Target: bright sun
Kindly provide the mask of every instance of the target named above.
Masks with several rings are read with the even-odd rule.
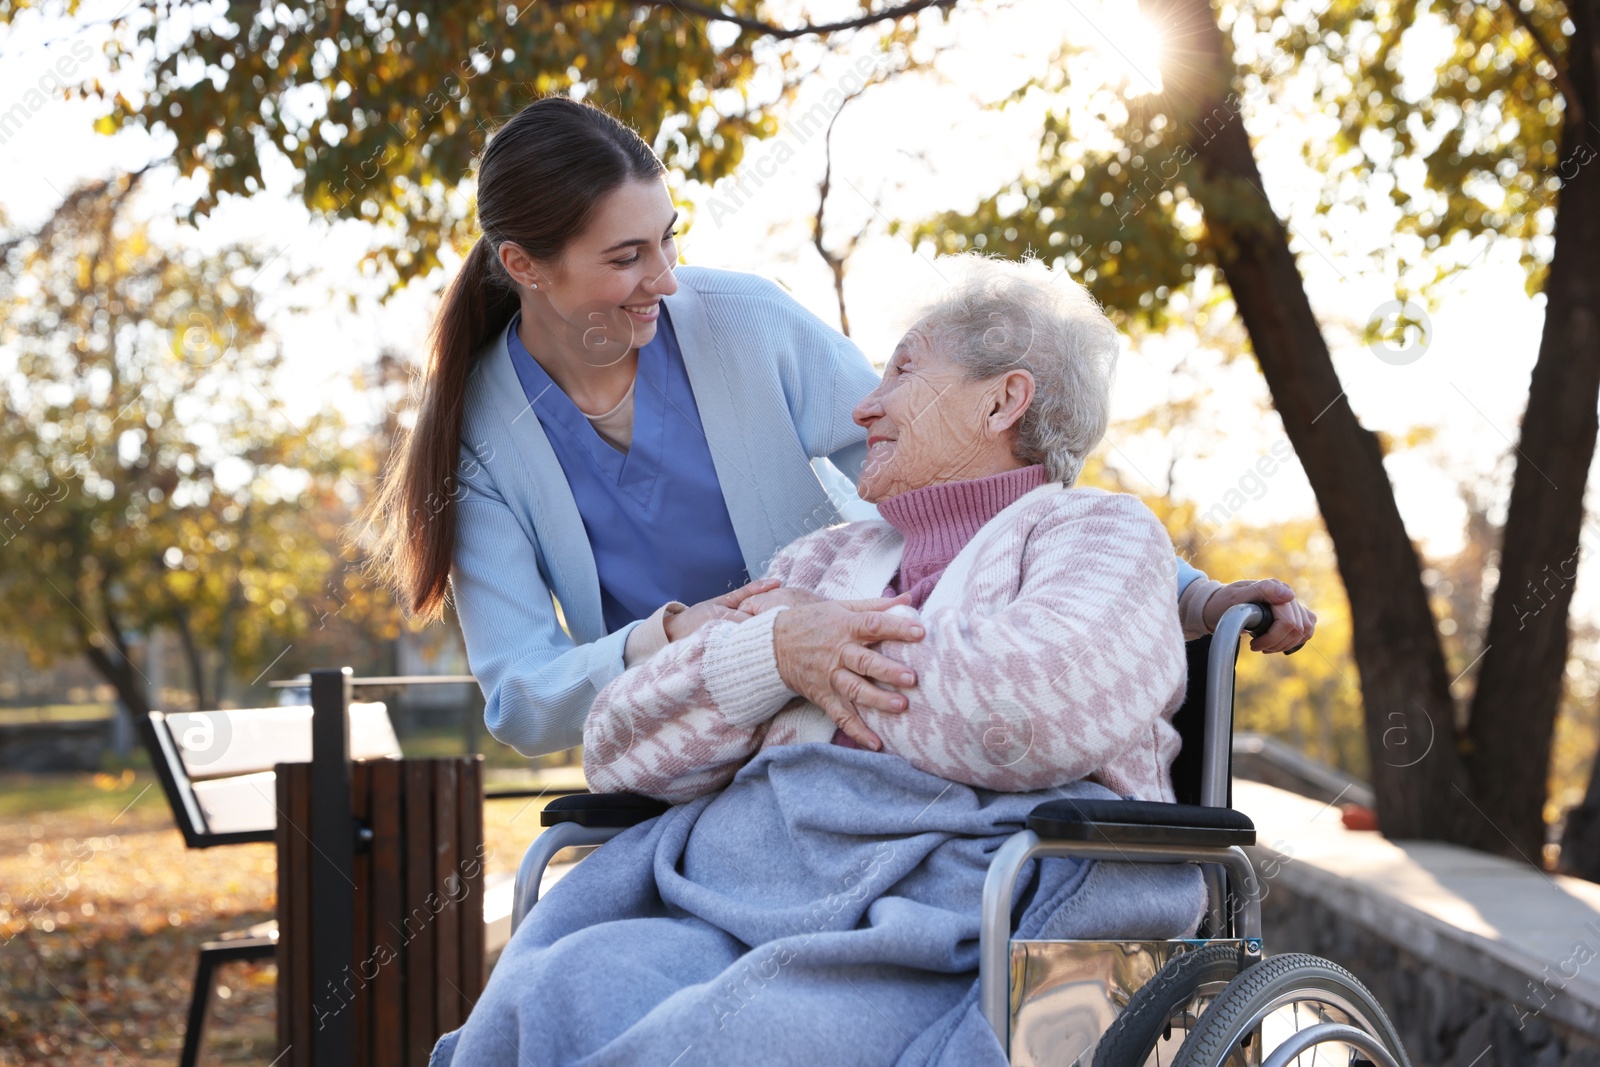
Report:
[[[1160,92],[1162,87],[1161,71],[1164,37],[1161,27],[1142,14],[1136,0],[1103,0],[1097,9],[1078,8],[1091,27],[1091,36],[1099,36],[1102,52],[1108,61],[1125,74],[1135,95]]]

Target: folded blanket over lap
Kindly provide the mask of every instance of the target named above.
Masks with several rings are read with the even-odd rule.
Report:
[[[979,903],[989,859],[1039,802],[1060,797],[1110,797],[1105,787],[1086,782],[1023,795],[975,789],[921,772],[899,757],[824,743],[764,749],[721,793],[703,796],[623,833],[585,859],[541,900],[508,944],[467,1024],[440,1040],[429,1063],[500,1067],[743,1064],[1005,1064],[1006,1058],[976,1008]],[[1192,934],[1205,902],[1200,873],[1190,865],[1099,863],[1051,859],[1034,862],[1019,881],[1017,934],[1026,937],[1151,939]]]

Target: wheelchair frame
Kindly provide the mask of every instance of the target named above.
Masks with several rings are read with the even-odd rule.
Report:
[[[1368,1067],[1409,1067],[1405,1052],[1381,1008],[1359,982],[1336,966],[1312,957],[1277,957],[1273,974],[1258,973],[1263,954],[1258,881],[1244,846],[1256,843],[1253,823],[1231,807],[1231,751],[1235,664],[1242,634],[1264,632],[1273,619],[1266,604],[1231,606],[1218,622],[1207,653],[1197,805],[1122,801],[1046,801],[1034,809],[1026,828],[1008,838],[992,859],[983,888],[980,923],[979,1006],[1011,1063],[1027,1000],[1016,952],[1033,947],[1130,948],[1169,962],[1200,944],[1237,944],[1241,971],[1211,1003],[1227,1007],[1203,1012],[1199,1027],[1189,1029],[1173,1067],[1217,1067],[1231,1060],[1280,1067],[1319,1043],[1338,1043],[1361,1052]],[[1011,915],[1018,878],[1029,859],[1052,857],[1203,865],[1208,899],[1204,938],[1171,942],[1030,941],[1012,939]],[[531,843],[518,870],[511,923],[513,933],[537,901],[542,874],[555,854],[566,848],[597,845],[669,809],[665,802],[631,794],[578,794],[554,799],[540,815],[545,831]],[[1334,1010],[1335,1017],[1296,1033],[1270,1055],[1263,1056],[1262,1041],[1250,1041],[1269,1013],[1301,995]],[[1123,1008],[1135,989],[1115,989],[1102,982],[1096,995]]]

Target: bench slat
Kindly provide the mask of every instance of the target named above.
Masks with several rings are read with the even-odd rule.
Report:
[[[407,939],[406,950],[409,975],[436,977],[436,928],[427,897],[434,889],[433,847],[432,760],[405,760],[404,765],[404,867],[403,934]],[[431,981],[407,981],[405,990],[407,1042],[406,1054],[401,1067],[427,1067],[433,1038],[441,1033],[435,1022],[435,996]]]
[[[406,1038],[403,969],[399,962],[405,944],[403,899],[403,762],[381,762],[373,764],[372,789],[372,859],[373,893],[371,917],[375,935],[384,948],[379,969],[373,985],[373,1067],[403,1064]]]
[[[275,806],[275,774],[271,771],[221,779],[193,782],[192,789],[205,822],[205,829],[211,833],[222,833],[273,830],[277,822],[277,810]]]
[[[165,715],[165,723],[189,778],[196,781],[269,771],[278,762],[309,762],[312,756],[311,706],[286,706],[251,709],[173,713]],[[351,703],[350,707],[351,755],[354,760],[399,758],[402,753],[384,702]]]
[[[434,764],[433,799],[433,838],[434,886],[444,886],[446,891],[434,921],[436,972],[440,977],[435,986],[435,1024],[440,1032],[448,1032],[461,1026],[459,985],[460,959],[460,918],[463,887],[459,881],[458,828],[459,817],[457,799],[460,763],[440,761]],[[480,901],[476,898],[471,902],[481,912]]]

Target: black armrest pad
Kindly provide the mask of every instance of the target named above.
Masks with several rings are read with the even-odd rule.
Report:
[[[598,794],[582,793],[553,798],[542,810],[540,818],[542,826],[549,827],[564,823],[575,823],[582,826],[596,828],[631,827],[663,813],[671,806],[663,801],[640,795],[621,793]]]
[[[1255,829],[1249,817],[1230,808],[1124,800],[1065,799],[1046,802],[1033,809],[1028,826],[1045,840],[1105,841],[1130,845],[1155,845],[1166,844],[1205,847],[1245,846],[1255,844]]]

